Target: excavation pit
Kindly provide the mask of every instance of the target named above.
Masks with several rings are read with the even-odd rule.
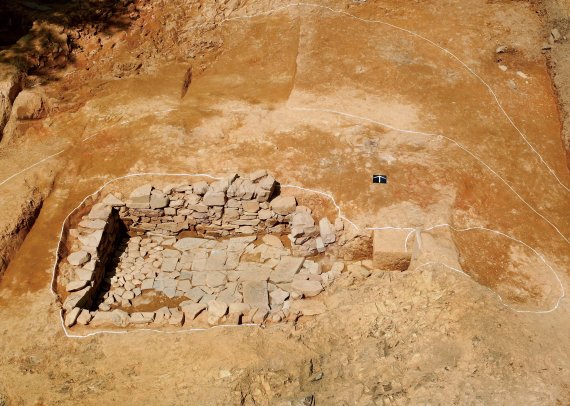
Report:
[[[76,325],[129,327],[144,326],[162,327],[175,326],[204,327],[221,325],[258,324],[285,321],[303,315],[316,315],[325,311],[326,307],[318,297],[345,269],[345,263],[337,259],[339,247],[358,236],[345,231],[345,222],[339,217],[332,222],[325,216],[318,216],[308,207],[301,205],[296,195],[280,193],[278,182],[264,170],[244,177],[235,175],[209,183],[202,181],[158,188],[149,183],[121,193],[108,193],[81,212],[81,216],[70,222],[60,257],[56,289],[63,301],[64,321],[68,328]],[[351,263],[348,268],[366,275],[368,271],[358,263]]]

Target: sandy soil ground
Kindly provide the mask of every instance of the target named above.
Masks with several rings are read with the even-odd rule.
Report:
[[[568,286],[570,182],[557,99],[541,47],[549,30],[534,5],[524,2],[341,2],[297,6],[282,2],[230,2],[224,5],[180,1],[147,3],[127,31],[78,38],[83,49],[66,69],[52,74],[59,80],[36,79],[54,107],[47,118],[26,123],[18,140],[0,147],[1,222],[9,224],[18,218],[33,185],[48,191],[38,218],[0,281],[0,404],[33,404],[299,404],[568,404],[570,397],[568,302],[560,288]],[[243,173],[266,167],[282,182],[331,193],[346,215],[361,227],[420,227],[433,242],[434,251],[425,251],[421,261],[438,263],[401,274],[376,273],[364,281],[346,275],[325,295],[329,312],[319,317],[265,329],[247,327],[186,334],[137,333],[100,335],[83,339],[66,338],[59,323],[59,305],[50,292],[51,273],[61,224],[69,212],[107,180],[130,173]],[[465,275],[449,270],[454,260],[442,247],[454,240]],[[381,187],[370,183],[373,173],[388,174],[389,184]],[[14,177],[9,177],[53,154],[58,155]],[[182,84],[191,66],[192,80],[186,93]],[[451,224],[458,231],[430,227]],[[495,53],[504,44],[509,52]]]

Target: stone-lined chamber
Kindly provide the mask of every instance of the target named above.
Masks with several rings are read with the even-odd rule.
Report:
[[[80,218],[77,225],[69,224],[66,243],[69,251],[59,263],[58,290],[64,298],[65,323],[69,328],[75,324],[127,326],[138,325],[155,327],[168,325],[200,327],[208,325],[277,322],[305,315],[315,315],[325,311],[324,303],[313,299],[345,270],[345,263],[326,253],[327,248],[347,242],[342,219],[338,218],[332,222],[326,217],[315,219],[310,208],[299,205],[295,196],[278,194],[278,183],[265,170],[242,177],[235,175],[209,183],[202,181],[158,189],[149,184],[135,188],[124,201],[109,193]],[[358,262],[349,264],[349,270],[365,275],[370,272]]]

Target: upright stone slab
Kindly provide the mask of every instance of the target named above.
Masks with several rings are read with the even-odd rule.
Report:
[[[375,267],[382,270],[401,271],[407,270],[410,264],[411,258],[411,251],[406,252],[405,248],[406,240],[409,230],[397,230],[387,229],[385,230],[375,230],[373,240],[373,261]]]

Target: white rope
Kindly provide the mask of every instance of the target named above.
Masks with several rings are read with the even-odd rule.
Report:
[[[298,3],[285,5],[268,11],[246,16],[239,16],[225,19],[220,22],[220,25],[227,21],[231,21],[255,18],[284,10],[293,7],[304,7],[319,8],[357,20],[364,23],[381,24],[406,33],[422,40],[437,48],[455,60],[481,83],[485,86],[494,99],[495,103],[510,124],[538,158],[560,185],[568,192],[570,192],[570,188],[565,185],[559,178],[554,170],[548,164],[542,156],[528,140],[525,134],[521,131],[508,114],[500,102],[497,95],[490,85],[479,75],[456,55],[446,48],[438,44],[426,37],[411,30],[377,19],[368,19],[362,18],[342,10],[336,10],[328,6],[318,4],[298,2]]]
[[[292,110],[310,112],[321,112],[334,114],[358,120],[372,123],[398,132],[425,136],[443,138],[449,141],[468,154],[482,165],[510,189],[516,196],[523,203],[546,222],[564,239],[566,243],[570,244],[570,240],[560,231],[558,227],[526,201],[512,186],[511,184],[502,177],[485,162],[457,141],[451,138],[441,134],[430,133],[412,130],[401,129],[379,121],[366,117],[356,115],[336,110],[315,108],[297,107],[288,107]]]

